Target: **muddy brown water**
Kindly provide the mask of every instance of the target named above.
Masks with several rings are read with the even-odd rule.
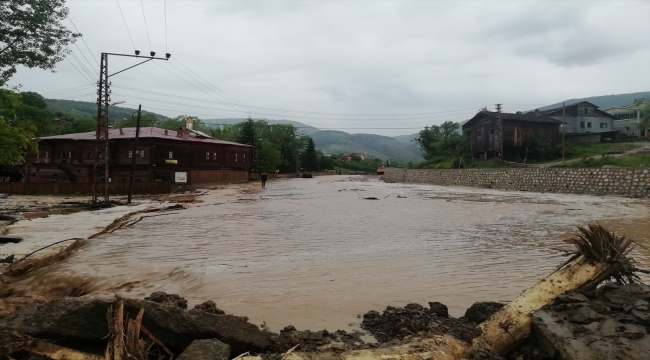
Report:
[[[120,294],[142,298],[157,290],[182,294],[193,304],[210,298],[227,312],[250,317],[252,323],[264,322],[275,331],[289,323],[301,329],[348,329],[361,322],[356,316],[372,309],[383,310],[387,305],[402,306],[410,302],[438,301],[448,305],[453,316],[459,316],[475,301],[509,301],[565,260],[554,248],[567,246],[561,241],[579,225],[595,220],[650,247],[650,202],[625,198],[509,192],[479,189],[384,183],[377,178],[331,176],[311,179],[293,179],[269,182],[264,190],[247,186],[212,191],[201,198],[205,201],[177,214],[147,218],[134,227],[101,237],[49,272],[49,276],[75,273],[100,279],[98,295],[111,295],[114,290]],[[634,254],[641,266],[650,267],[650,251],[640,248]],[[378,197],[376,201],[365,200],[361,197]]]

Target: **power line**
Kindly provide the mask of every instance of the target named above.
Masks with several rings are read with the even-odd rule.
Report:
[[[170,65],[193,80],[205,87],[209,90],[211,91],[213,90],[209,87],[202,83],[198,80],[185,72],[174,65],[170,62],[169,65]],[[237,106],[241,107],[247,111],[248,112],[252,112],[258,115],[260,115],[260,114],[243,105],[242,104],[237,102],[238,103],[237,105],[231,104],[233,105],[229,104],[227,105],[235,108],[235,106]],[[222,95],[218,94],[219,95],[227,100],[229,99],[227,98]],[[214,98],[214,96],[210,95],[207,91],[206,93],[208,94]]]
[[[204,81],[207,84],[215,90],[220,93],[224,95],[221,96],[225,98],[228,100],[233,101],[242,106],[246,108],[250,108],[249,107],[241,103],[224,92],[215,86],[210,83],[204,78],[202,77],[191,69],[175,58],[174,59],[174,60]]]
[[[84,43],[90,54],[93,58],[98,66],[100,66],[100,65],[97,59],[93,54],[93,53],[90,49],[82,35],[82,36],[80,36],[83,43]],[[68,13],[68,18],[77,32],[77,33],[81,33],[80,32],[76,27],[69,15]]]
[[[95,75],[92,71],[87,68],[79,59],[73,51],[66,45],[66,48],[70,51],[70,55],[76,60],[78,64],[84,71],[88,76],[89,74],[90,79],[94,79]]]
[[[152,50],[149,34],[146,19],[145,13],[144,9],[143,2],[144,1],[140,0],[141,4],[142,10],[145,26],[146,31],[149,44],[149,48],[151,52]]]
[[[119,4],[119,0],[116,0],[120,13],[122,16],[126,29],[133,46],[134,50],[136,49],[134,42],[131,35],[126,21],[120,6]]]
[[[366,119],[340,119],[311,117],[292,115],[282,115],[263,113],[259,115],[263,115],[279,117],[288,117],[313,120],[328,120],[351,121],[400,121],[402,122],[406,120],[431,120],[436,118],[453,116],[451,117],[459,117],[465,114],[471,114],[466,112],[461,114],[442,114],[417,118],[410,118],[406,119],[402,118]],[[125,95],[133,98],[152,101],[156,102],[160,102],[178,105],[195,107],[215,110],[246,113],[244,110],[234,110],[204,106],[175,102],[164,100],[160,100],[130,95]]]
[[[90,69],[98,76],[99,76],[99,74],[96,69],[93,68],[93,66],[88,60],[85,56],[85,55],[78,46],[75,41],[74,45],[79,51],[83,57],[86,61],[89,66]]]
[[[67,57],[66,58],[70,63],[82,76],[82,77],[92,85],[94,85],[92,80],[89,80],[88,75],[83,73],[76,65],[75,66],[71,59]]]
[[[221,101],[216,101],[171,94],[135,88],[118,85],[113,85],[114,87],[122,89],[145,93],[169,97],[205,103],[213,103],[227,105],[232,105]],[[319,115],[322,114],[327,115],[333,113],[324,113],[303,111],[283,109],[272,108],[248,105],[246,105],[247,107],[265,110],[276,111],[315,114]],[[451,113],[465,113],[470,112],[474,113],[477,107],[428,113],[423,113],[421,114],[439,115],[443,114],[454,115]],[[401,116],[406,117],[414,115],[412,114],[347,114],[350,116],[362,116],[366,117],[373,116],[381,117],[388,116]],[[367,120],[371,121],[386,120],[384,119],[356,119],[359,120]],[[272,116],[292,116],[290,115],[280,115],[272,114]],[[341,120],[343,119],[332,118],[329,120]],[[407,118],[403,120],[417,119],[419,118]],[[335,114],[338,116],[342,116],[346,114]],[[419,119],[425,119],[430,117],[423,117]],[[313,117],[304,117],[308,119]]]
[[[79,86],[71,88],[64,89],[58,90],[53,91],[44,93],[41,95],[46,95],[56,93],[67,92],[72,90],[82,88],[90,86],[88,85],[81,85],[83,86]]]

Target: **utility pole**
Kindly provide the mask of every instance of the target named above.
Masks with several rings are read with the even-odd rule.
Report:
[[[129,183],[129,188],[128,193],[127,204],[131,204],[133,187],[134,180],[134,176],[136,165],[136,157],[139,151],[138,146],[140,130],[141,109],[141,105],[139,105],[137,113],[136,126],[135,140],[132,152],[132,160],[130,176]]]
[[[500,104],[496,104],[497,116],[497,127],[495,136],[498,136],[499,152],[500,160],[503,161],[503,126],[501,118],[501,113],[502,107],[501,109],[502,104],[498,103]]]
[[[109,124],[108,109],[110,101],[110,83],[107,78],[115,75],[152,60],[168,60],[172,54],[166,53],[165,58],[155,57],[155,52],[151,51],[149,56],[140,56],[140,51],[135,49],[135,55],[108,53],[101,53],[100,73],[98,82],[97,101],[96,139],[94,157],[92,195],[93,203],[97,203],[100,194],[103,189],[104,197],[104,203],[109,201],[109,165],[110,159],[109,152]],[[110,75],[108,73],[108,59],[109,55],[114,56],[140,58],[146,60],[121,70]],[[100,177],[103,171],[103,179]]]
[[[562,162],[566,161],[565,160],[565,114],[565,102],[563,102],[562,113]]]

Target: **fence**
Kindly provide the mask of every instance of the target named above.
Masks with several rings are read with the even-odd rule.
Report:
[[[73,183],[69,182],[35,183],[13,182],[8,182],[4,183],[0,183],[0,193],[6,193],[18,195],[41,194],[75,194],[73,193],[87,194],[91,193],[93,184],[86,182]],[[171,192],[171,183],[167,182],[135,182],[133,186],[133,194],[164,194]],[[125,182],[110,183],[109,190],[110,195],[122,195],[127,194],[129,184]]]

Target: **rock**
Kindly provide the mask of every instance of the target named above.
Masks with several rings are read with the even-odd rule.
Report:
[[[225,315],[225,312],[217,307],[215,302],[211,300],[209,300],[205,302],[200,304],[195,305],[194,309],[197,310],[203,311],[208,313],[220,315]]]
[[[175,307],[144,300],[126,299],[124,313],[133,317],[144,307],[143,325],[164,344],[174,352],[179,353],[197,339],[217,339],[230,345],[234,354],[238,355],[246,351],[261,352],[271,348],[274,334],[260,330],[255,325],[248,323],[234,315],[217,315],[195,310],[188,311]],[[31,304],[9,314],[0,317],[0,330],[12,331],[44,339],[73,338],[79,340],[101,340],[108,334],[108,326],[106,317],[108,308],[115,304],[115,300],[94,300],[70,298],[54,300],[41,304]]]
[[[205,339],[203,340],[195,340],[175,359],[180,360],[230,360],[230,346],[221,342],[216,339]]]
[[[370,320],[379,317],[380,313],[374,310],[372,310],[363,315],[363,318],[366,319]]]
[[[577,324],[587,324],[603,319],[603,316],[586,306],[584,306],[579,308],[574,311],[570,312],[568,318],[570,322]]]
[[[588,300],[586,296],[582,293],[578,291],[574,290],[570,290],[560,295],[554,300],[554,304],[566,303],[587,302]]]
[[[447,306],[439,302],[428,302],[431,312],[441,317],[447,318],[449,317],[448,308]]]
[[[639,284],[620,285],[606,284],[587,295],[587,301],[578,295],[570,299],[559,299],[555,302],[568,301],[577,301],[565,303],[567,310],[557,311],[555,306],[545,307],[533,313],[533,327],[538,342],[551,357],[572,360],[602,360],[609,359],[632,360],[650,359],[650,336],[647,336],[647,325],[650,325],[650,313],[641,309],[645,307],[650,293],[650,286]]]
[[[405,306],[405,309],[410,310],[416,311],[420,311],[424,310],[424,307],[422,305],[415,303],[410,303]]]
[[[504,304],[496,302],[475,302],[471,307],[466,310],[464,317],[467,321],[478,324],[488,319],[491,315],[495,313],[505,306]]]
[[[168,294],[164,292],[158,291],[157,292],[153,292],[150,296],[145,298],[144,300],[150,301],[158,303],[169,306],[174,306],[183,309],[188,309],[187,300],[175,294]]]
[[[467,357],[468,360],[504,360],[506,359],[502,357],[487,349],[481,348],[477,349],[475,349],[471,351],[469,355]]]

